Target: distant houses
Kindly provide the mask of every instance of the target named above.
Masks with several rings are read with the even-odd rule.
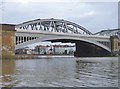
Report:
[[[75,44],[74,46],[66,45],[53,45],[53,50],[54,54],[74,54],[75,48]]]
[[[38,46],[36,46],[34,50],[37,54],[47,54],[49,50],[49,46],[47,45],[48,46],[40,45]]]
[[[49,45],[51,46],[47,45],[46,46],[44,45],[37,45],[37,47],[36,45],[34,49],[24,48],[16,50],[16,54],[39,54],[44,55],[48,54],[59,55],[74,55],[75,49],[75,45],[71,46],[72,45]]]

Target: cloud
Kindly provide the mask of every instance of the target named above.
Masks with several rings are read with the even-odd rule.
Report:
[[[86,28],[92,32],[96,32],[102,30],[102,29],[113,28],[117,28],[118,21],[118,10],[117,3],[111,2],[104,2],[100,3],[96,2],[97,3],[93,2],[77,2],[74,0],[68,0],[64,2],[59,2],[52,0],[52,2],[50,2],[51,0],[48,2],[43,0],[41,0],[45,2],[28,2],[26,1],[25,3],[17,2],[6,2],[3,14],[3,23],[10,23],[17,24],[21,23],[25,21],[32,20],[40,18],[48,19],[51,18],[56,18],[68,20],[72,22],[74,22]]]
[[[84,13],[79,16],[81,18],[87,18],[93,16],[97,15],[96,14],[96,12],[94,11],[91,11]]]

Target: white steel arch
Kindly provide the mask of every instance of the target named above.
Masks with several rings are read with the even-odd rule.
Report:
[[[31,31],[29,30],[38,31],[45,32],[43,31],[51,32],[66,33],[82,34],[92,35],[92,33],[85,28],[75,23],[65,20],[61,19],[56,19],[52,18],[50,19],[38,19],[29,21],[16,25],[16,29],[18,30],[23,29],[21,30],[26,30]]]

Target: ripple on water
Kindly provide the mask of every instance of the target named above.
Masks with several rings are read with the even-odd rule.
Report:
[[[52,57],[49,59],[44,59],[44,56],[42,59],[26,60],[16,60],[15,63],[16,64],[15,69],[16,70],[15,73],[9,75],[9,74],[2,76],[0,78],[7,80],[3,82],[4,87],[5,86],[28,87],[114,87],[118,86],[118,67],[117,58],[83,58],[65,57]],[[12,67],[13,69],[13,66]]]

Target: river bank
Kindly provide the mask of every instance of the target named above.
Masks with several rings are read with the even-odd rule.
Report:
[[[38,54],[40,55],[36,54],[26,54],[22,55],[24,54],[20,55],[16,54],[18,55],[15,55],[15,59],[42,59],[46,58],[47,59],[48,58],[49,59],[53,57],[74,57],[74,55],[62,55],[64,54],[60,55],[44,55]],[[85,58],[86,60],[86,58],[90,59],[91,58],[91,59],[95,58],[97,57],[82,57],[77,57],[77,60],[79,60],[79,58]],[[117,56],[112,56],[109,58],[120,58]],[[108,58],[106,57],[98,57],[97,58],[101,58],[99,59],[104,58]]]
[[[56,56],[58,57],[65,56],[63,57],[68,56],[66,57],[70,56],[68,57],[74,57],[74,55],[42,55],[32,54],[33,55],[29,54],[31,55],[27,54],[23,54],[25,55],[15,55],[15,59],[37,59],[50,58],[53,56],[55,57]]]

